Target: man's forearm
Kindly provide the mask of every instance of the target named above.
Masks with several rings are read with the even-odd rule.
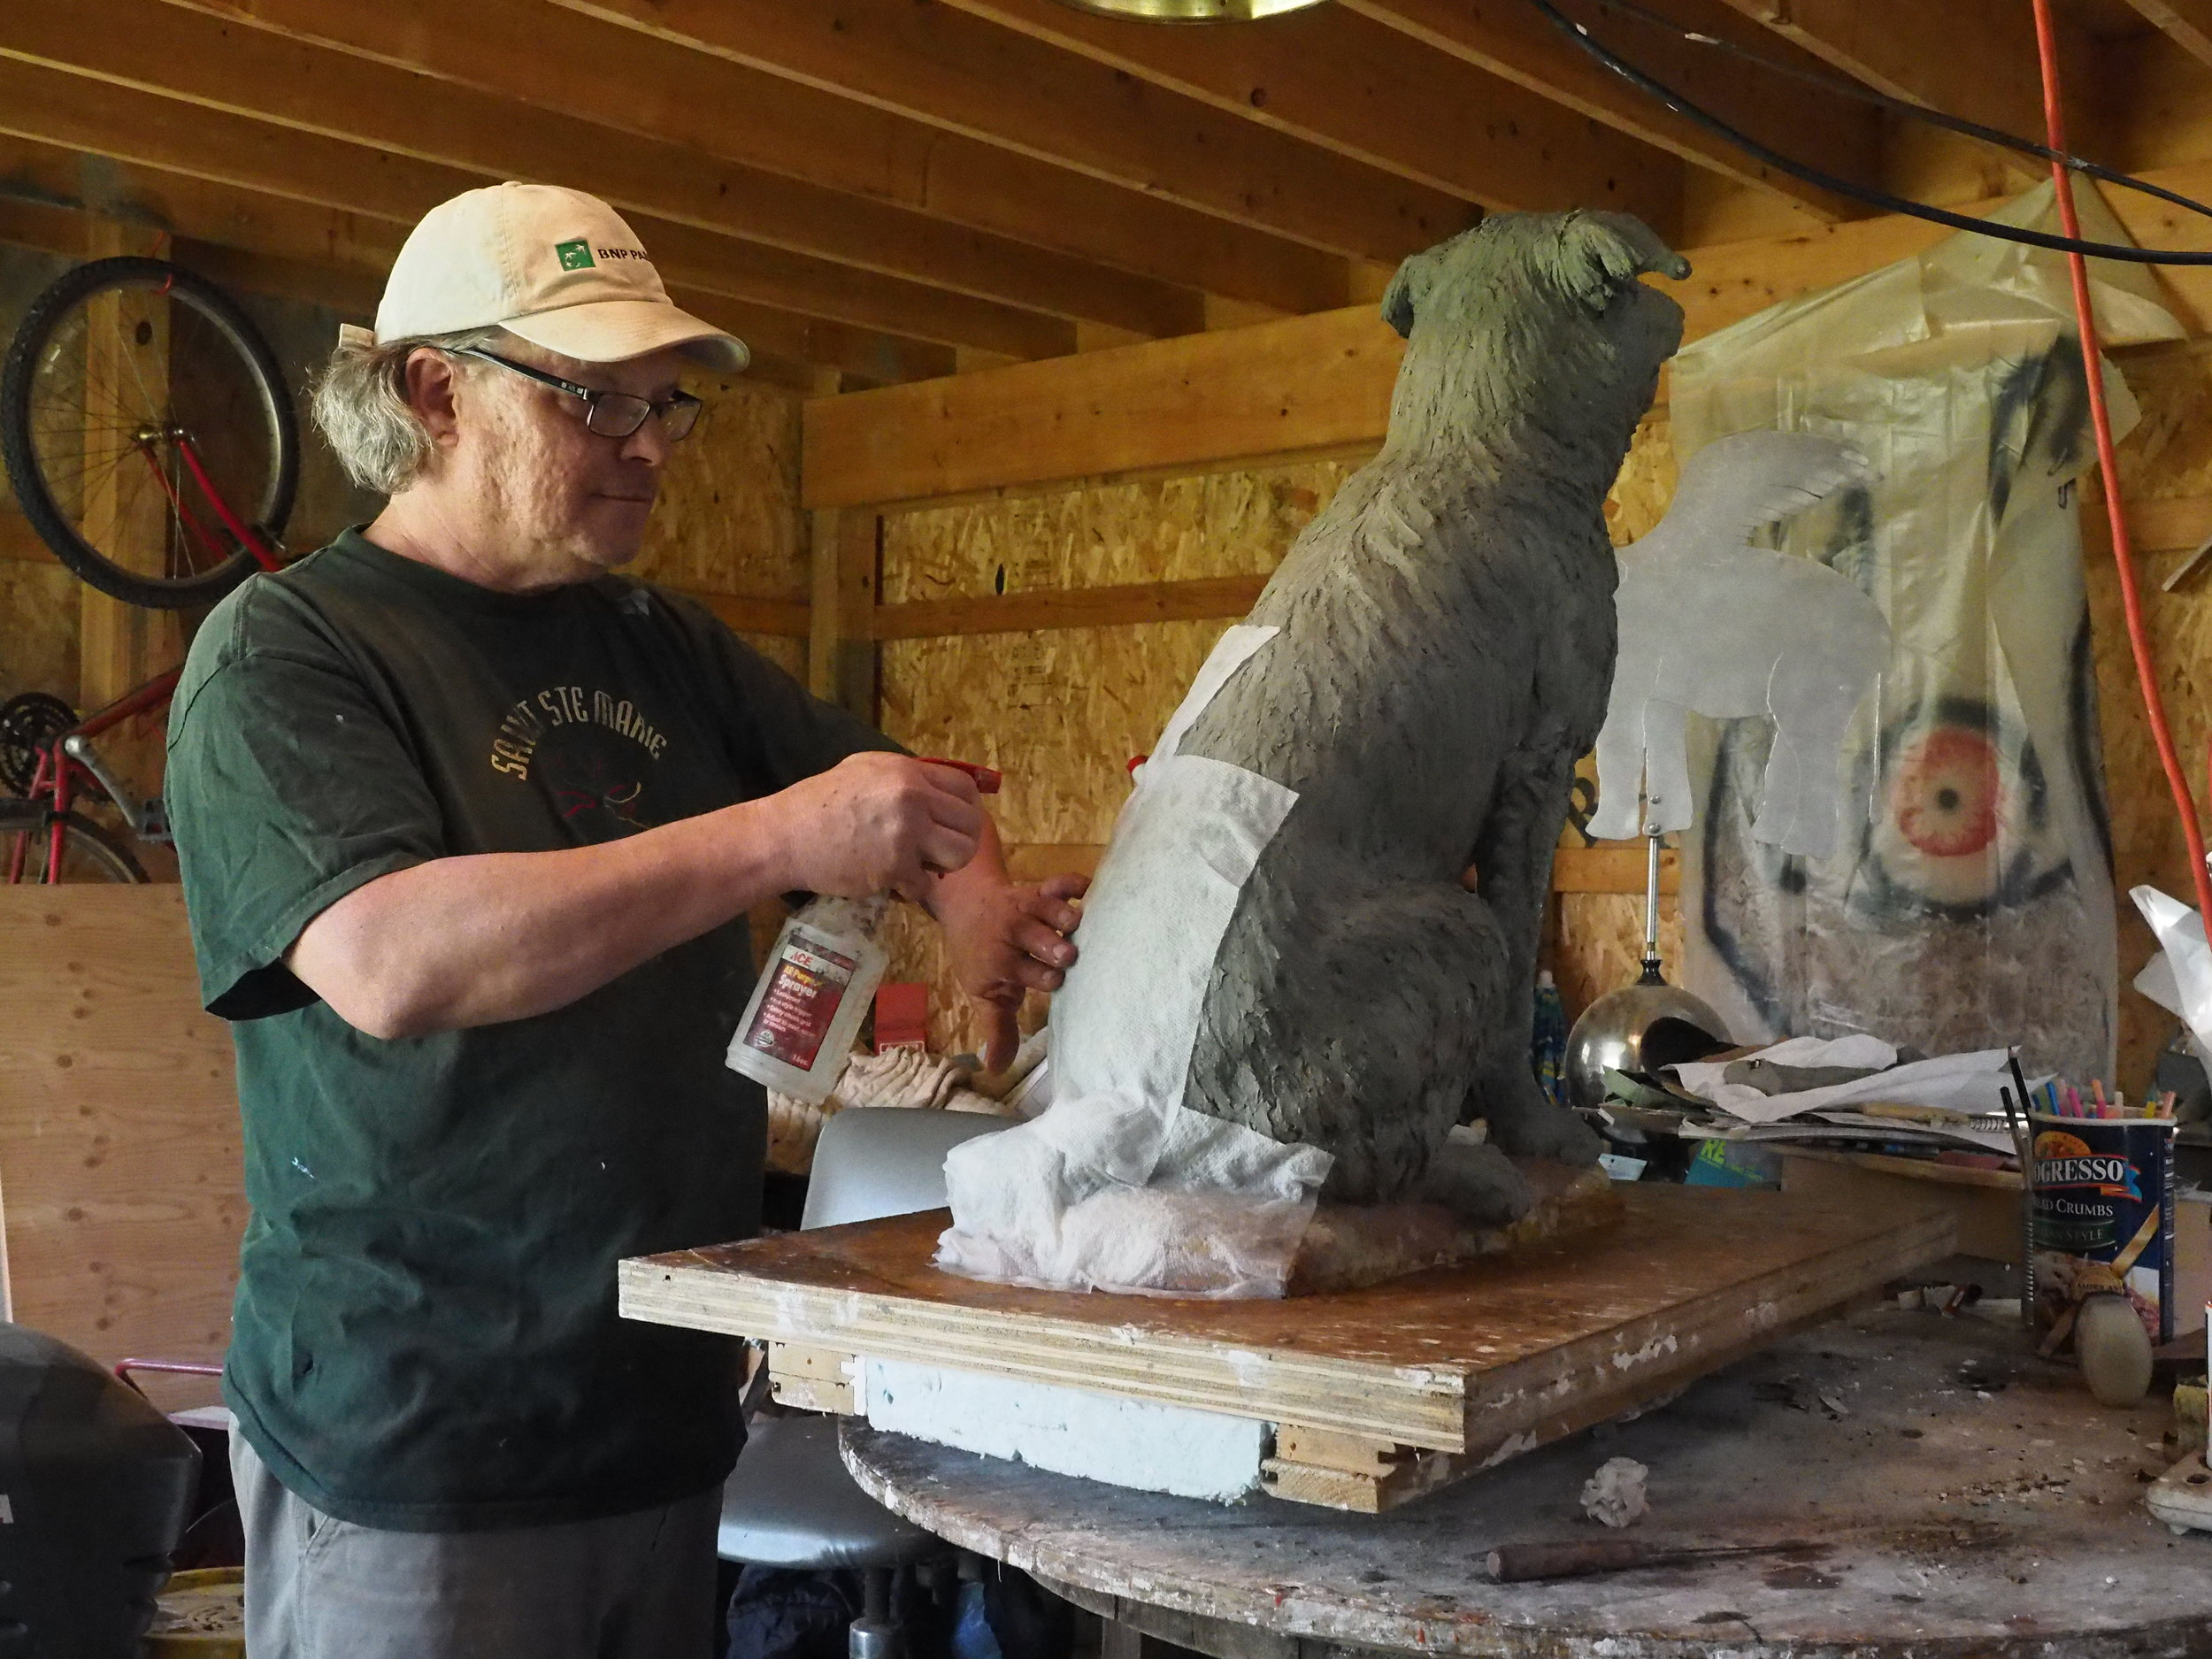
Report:
[[[410,1037],[530,1017],[566,1005],[662,952],[734,918],[790,885],[785,850],[769,803],[755,801],[598,845],[555,851],[459,856],[438,859],[373,880],[315,918],[287,957],[295,973],[355,1027],[379,1038]]]

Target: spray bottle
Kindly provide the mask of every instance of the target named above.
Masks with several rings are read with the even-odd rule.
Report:
[[[726,1064],[762,1085],[813,1105],[832,1094],[849,1062],[855,1040],[888,962],[875,936],[889,901],[883,895],[862,898],[816,897],[793,914],[781,930],[727,1051]],[[981,794],[997,793],[1002,774],[969,763],[928,758],[925,764],[948,766],[969,774]]]

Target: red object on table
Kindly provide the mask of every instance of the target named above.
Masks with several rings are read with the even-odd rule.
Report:
[[[890,982],[879,986],[874,1002],[874,1034],[876,1049],[879,1053],[894,1048],[909,1047],[927,1048],[927,985],[918,982]]]

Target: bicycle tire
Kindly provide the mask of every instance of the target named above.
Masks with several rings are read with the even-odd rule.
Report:
[[[263,501],[241,512],[272,543],[280,536],[296,495],[301,446],[291,399],[274,355],[243,310],[212,282],[165,261],[127,256],[95,261],[72,270],[43,291],[26,311],[0,372],[0,457],[27,519],[63,564],[94,588],[127,603],[155,610],[212,604],[258,567],[251,552],[241,544],[212,568],[184,577],[155,576],[116,564],[84,537],[52,490],[34,442],[32,400],[42,349],[65,319],[103,290],[140,289],[156,284],[209,319],[236,349],[262,400],[273,455]]]
[[[81,856],[80,868],[90,868],[109,883],[147,884],[150,878],[130,848],[106,828],[73,810],[60,815],[65,841],[64,865],[70,868],[72,851]],[[40,826],[22,832],[33,837],[24,864],[24,885],[46,885],[46,834],[54,817],[50,811]],[[0,866],[0,880],[5,879],[5,866]]]

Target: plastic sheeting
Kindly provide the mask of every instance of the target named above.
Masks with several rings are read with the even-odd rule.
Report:
[[[1590,833],[1613,839],[1690,828],[1695,810],[1686,748],[1688,717],[1766,718],[1774,732],[1752,834],[1785,852],[1825,858],[1836,850],[1847,805],[1841,744],[1858,704],[1878,678],[1893,643],[1881,611],[1847,577],[1811,559],[1752,547],[1746,539],[1762,527],[1796,515],[1848,481],[1867,480],[1865,460],[1839,442],[1810,434],[1762,431],[1734,434],[1705,447],[1684,465],[1672,504],[1659,526],[1620,552],[1619,646],[1607,716],[1595,746],[1601,796]]]
[[[1752,820],[1773,736],[1763,719],[1694,725],[1690,746],[1698,828],[1684,841],[1685,979],[1743,1041],[1871,1031],[1934,1054],[2018,1042],[2030,1066],[2090,1077],[2111,1070],[2117,978],[2110,855],[2077,510],[2078,482],[2094,463],[2068,280],[2059,255],[1962,234],[1915,257],[1760,314],[1687,349],[1675,362],[1671,407],[1677,450],[1686,460],[1729,434],[1768,429],[1838,438],[1867,458],[1876,475],[1790,521],[1778,546],[1847,575],[1883,610],[1894,641],[1886,666],[1843,742],[1850,798],[1839,849],[1825,859],[1793,856],[1759,840]],[[2180,336],[2146,270],[2093,261],[2093,290],[2104,337],[2113,344]],[[2047,185],[2004,211],[2010,223],[2055,226]],[[2108,209],[2083,189],[2085,234],[2125,240]],[[2106,382],[2120,431],[2136,419],[2125,386],[2108,366]]]

